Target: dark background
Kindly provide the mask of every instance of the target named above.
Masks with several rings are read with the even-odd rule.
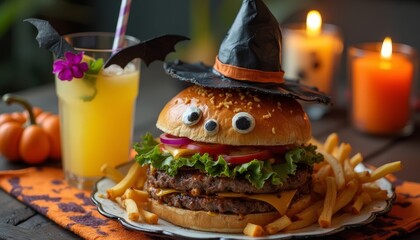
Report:
[[[60,34],[64,34],[81,31],[114,31],[118,16],[120,1],[114,0],[0,0],[0,94],[24,89],[52,82],[52,57],[48,51],[38,48],[35,38],[36,32],[34,28],[21,20],[31,17],[43,18],[50,21]],[[340,26],[344,40],[344,49],[340,64],[339,73],[335,81],[336,102],[340,103],[346,91],[346,53],[349,45],[365,42],[379,42],[390,35],[394,42],[409,44],[419,51],[420,47],[420,1],[406,0],[264,0],[282,25],[293,22],[304,22],[308,11],[314,9],[320,11],[324,22]],[[143,40],[167,33],[179,34],[191,37],[191,41],[179,44],[176,53],[171,54],[167,59],[179,58],[189,61],[202,61],[212,64],[220,43],[231,24],[241,4],[241,0],[133,0],[127,33]],[[419,94],[419,82],[416,78],[416,93]],[[143,65],[142,70],[147,71]],[[147,79],[141,81],[153,81]]]

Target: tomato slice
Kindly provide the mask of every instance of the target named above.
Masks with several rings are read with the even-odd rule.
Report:
[[[201,154],[207,153],[211,156],[216,156],[225,153],[227,153],[229,149],[229,146],[227,145],[218,144],[204,143],[198,142],[194,142],[185,146],[185,148],[199,152]]]
[[[240,149],[235,149],[235,151],[230,152],[229,155],[222,155],[222,156],[228,163],[233,164],[241,164],[249,162],[255,159],[260,160],[265,160],[273,156],[272,152],[271,151],[267,149],[249,148],[238,148]]]

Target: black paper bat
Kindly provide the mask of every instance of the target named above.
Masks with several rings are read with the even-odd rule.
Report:
[[[171,52],[175,51],[175,46],[179,41],[189,40],[189,38],[183,36],[177,35],[163,35],[137,44],[123,49],[117,52],[109,58],[105,65],[107,67],[112,64],[116,64],[124,68],[132,59],[139,58],[143,60],[147,66],[151,63],[156,60],[160,60],[164,61],[166,56]]]
[[[66,52],[70,51],[72,52],[76,52],[73,47],[58,34],[55,29],[51,26],[49,22],[44,20],[34,18],[24,19],[25,22],[29,22],[37,28],[38,32],[36,39],[38,42],[40,48],[46,49],[54,53],[57,58],[62,58]]]

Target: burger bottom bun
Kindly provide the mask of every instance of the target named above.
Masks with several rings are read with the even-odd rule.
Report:
[[[262,213],[241,215],[233,214],[220,214],[203,211],[195,211],[168,206],[168,205],[159,203],[158,201],[151,199],[149,210],[158,215],[158,217],[171,223],[183,227],[203,231],[233,233],[242,233],[248,222],[249,223],[257,224],[263,226],[279,218],[279,212]]]

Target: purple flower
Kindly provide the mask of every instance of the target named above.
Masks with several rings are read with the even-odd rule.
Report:
[[[71,52],[66,52],[65,55],[65,59],[59,59],[54,62],[53,67],[53,72],[54,74],[58,73],[58,78],[61,80],[65,80],[70,81],[74,78],[82,78],[84,74],[84,72],[88,71],[88,64],[85,62],[81,62],[81,61],[83,57],[84,53],[82,52],[75,54]]]

